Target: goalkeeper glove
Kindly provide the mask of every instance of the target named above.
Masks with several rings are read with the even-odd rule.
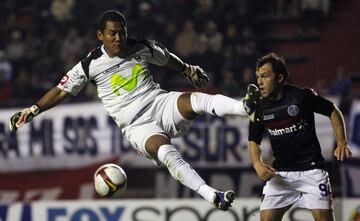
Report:
[[[17,129],[26,123],[30,122],[32,119],[40,113],[40,108],[36,105],[32,105],[31,107],[23,109],[23,110],[16,113],[11,117],[9,121],[9,125],[10,131],[15,132],[16,132]]]
[[[258,122],[260,120],[262,112],[261,109],[261,100],[262,98],[259,90],[257,86],[253,84],[249,84],[247,88],[246,94],[242,101],[243,101],[244,107],[249,117],[250,121],[254,122]]]
[[[197,88],[201,88],[205,83],[209,81],[209,78],[205,72],[202,68],[198,66],[185,64],[185,69],[183,72],[183,73],[193,85]]]

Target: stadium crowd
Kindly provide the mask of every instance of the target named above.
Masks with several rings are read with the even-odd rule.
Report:
[[[129,37],[155,39],[190,63],[201,65],[210,74],[211,82],[205,90],[209,92],[219,92],[229,96],[239,96],[243,95],[245,87],[249,82],[254,82],[253,70],[256,56],[263,54],[264,48],[256,36],[262,36],[265,29],[258,25],[254,15],[270,14],[279,15],[288,13],[293,14],[298,14],[301,7],[306,7],[297,0],[288,1],[274,0],[269,3],[263,0],[255,1],[243,0],[229,1],[199,0],[195,1],[183,0],[172,1],[152,0],[147,1],[137,0],[104,0],[100,1],[90,0],[32,0],[28,1],[16,0],[5,0],[1,2],[0,35],[0,101],[3,106],[15,106],[20,103],[24,106],[24,99],[30,104],[46,91],[58,82],[63,74],[90,51],[98,45],[95,34],[96,25],[94,22],[102,11],[109,9],[116,9],[123,12],[129,21],[128,28],[129,32],[135,34]],[[165,89],[180,90],[188,90],[192,87],[179,75],[154,67],[155,80],[160,83]],[[89,87],[80,94],[76,99],[87,100],[96,98],[94,88]]]

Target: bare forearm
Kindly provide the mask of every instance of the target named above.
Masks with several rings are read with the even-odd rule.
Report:
[[[345,125],[344,121],[343,116],[340,110],[335,106],[330,118],[335,135],[336,139],[338,145],[347,145],[347,139],[346,134]]]
[[[252,141],[249,141],[248,145],[248,149],[251,161],[255,169],[258,165],[262,164],[261,154],[261,150],[259,146],[259,145]]]
[[[67,98],[69,95],[69,93],[56,87],[54,87],[43,96],[36,104],[40,109],[42,113],[43,112],[57,105]]]

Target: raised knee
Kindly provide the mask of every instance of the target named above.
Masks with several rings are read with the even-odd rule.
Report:
[[[190,120],[194,120],[198,115],[194,110],[192,104],[192,97],[195,96],[196,93],[184,93],[180,95],[177,101],[177,107],[179,111],[180,114],[186,119]]]
[[[158,153],[159,149],[162,145],[169,144],[170,144],[170,140],[164,135],[156,134],[158,135],[154,135],[148,138],[145,143],[145,149],[148,154],[154,159],[158,159]]]

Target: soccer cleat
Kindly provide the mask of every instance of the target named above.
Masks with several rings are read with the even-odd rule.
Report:
[[[249,84],[247,88],[246,94],[242,101],[243,101],[244,107],[249,117],[250,121],[255,122],[260,120],[261,109],[260,111],[261,96],[260,92],[257,86],[253,84]]]
[[[231,190],[224,192],[220,191],[216,191],[215,193],[215,197],[213,201],[214,204],[216,208],[225,211],[227,211],[233,202],[235,197],[235,193]]]

